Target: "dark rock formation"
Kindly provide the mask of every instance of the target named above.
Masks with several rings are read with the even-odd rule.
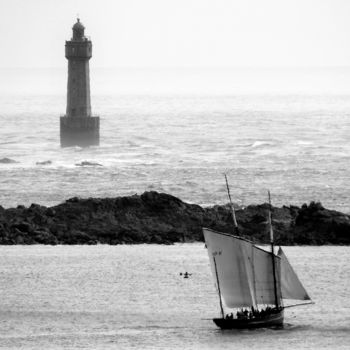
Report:
[[[95,162],[83,161],[80,163],[75,164],[75,166],[102,166],[104,165]]]
[[[94,244],[98,243],[113,244],[126,244],[149,243],[170,244],[176,242],[203,241],[202,226],[225,232],[233,232],[232,217],[228,205],[203,208],[197,205],[185,203],[179,199],[168,194],[153,192],[146,192],[141,195],[112,198],[96,198],[82,199],[74,197],[59,205],[48,208],[34,203],[28,208],[21,206],[15,208],[5,209],[0,206],[0,244]],[[320,203],[311,202],[309,206],[305,204],[300,208],[292,206],[279,208],[274,207],[272,214],[276,243],[285,245],[302,244],[320,245],[325,244],[350,244],[350,216],[336,211],[324,209]],[[268,237],[267,215],[268,204],[252,205],[236,211],[240,234],[254,241],[267,243]]]
[[[52,163],[52,161],[51,160],[47,160],[47,161],[36,162],[36,165],[51,165]]]
[[[5,157],[5,158],[0,159],[0,164],[7,164],[18,163],[18,162],[12,159],[8,158]]]

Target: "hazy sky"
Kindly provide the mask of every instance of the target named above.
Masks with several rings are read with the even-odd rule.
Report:
[[[86,29],[86,35],[91,37],[93,44],[93,63],[94,67],[153,66],[301,66],[329,66],[348,65],[350,61],[350,0],[344,0],[97,0],[0,0],[0,67],[65,67],[64,42],[71,37],[71,29],[78,13]]]

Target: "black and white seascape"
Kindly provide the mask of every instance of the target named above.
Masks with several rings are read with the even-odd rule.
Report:
[[[50,207],[74,197],[112,198],[152,191],[168,193],[186,202],[204,206],[222,205],[228,203],[224,172],[228,177],[233,201],[240,207],[267,202],[267,190],[271,190],[273,206],[301,206],[312,201],[350,216],[350,57],[348,12],[350,4],[342,0],[268,1],[160,0],[117,2],[111,0],[58,2],[48,1],[1,0],[0,5],[0,176],[0,236],[6,235],[10,225],[2,221],[4,210],[34,203]],[[207,252],[203,242],[129,245],[22,245],[23,239],[0,246],[0,349],[347,349],[350,342],[350,248],[346,246],[285,246],[283,250],[315,304],[285,309],[284,327],[279,329],[233,330],[221,331],[211,320],[220,314],[218,293],[214,285]],[[99,145],[60,147],[60,116],[66,115],[68,75],[64,41],[72,38],[72,25],[83,22],[85,29],[84,43],[92,41],[93,49],[90,63],[91,116],[100,116]]]
[[[222,331],[216,328],[211,319],[219,315],[218,298],[211,278],[207,252],[201,243],[170,246],[153,245],[113,246],[33,246],[1,247],[1,274],[3,282],[0,289],[2,297],[1,347],[7,349],[163,349],[233,349],[238,347],[242,349],[347,349],[349,341],[349,310],[348,304],[349,248],[340,246],[306,247],[288,247],[284,248],[305,286],[315,302],[315,306],[307,306],[286,310],[284,329],[273,329]],[[178,271],[192,271],[192,276],[185,280]]]

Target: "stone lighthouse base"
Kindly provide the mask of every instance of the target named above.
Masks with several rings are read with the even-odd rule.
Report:
[[[61,147],[65,147],[78,146],[82,147],[95,146],[99,146],[99,141],[100,117],[73,117],[61,116],[60,119],[60,137]]]

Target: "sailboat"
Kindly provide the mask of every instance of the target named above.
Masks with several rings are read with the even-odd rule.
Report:
[[[300,300],[311,300],[281,248],[276,255],[274,251],[274,245],[271,214],[271,209],[269,215],[271,251],[267,251],[241,236],[219,232],[203,227],[203,232],[208,253],[213,277],[219,297],[221,313],[221,317],[213,319],[214,323],[222,329],[252,328],[282,326],[284,319],[284,311],[286,307],[296,306],[301,304],[283,306],[283,300],[287,299]],[[235,313],[225,314],[224,307],[234,309]],[[236,223],[235,215],[231,200],[230,199],[234,222]],[[237,226],[235,232],[239,232]]]

